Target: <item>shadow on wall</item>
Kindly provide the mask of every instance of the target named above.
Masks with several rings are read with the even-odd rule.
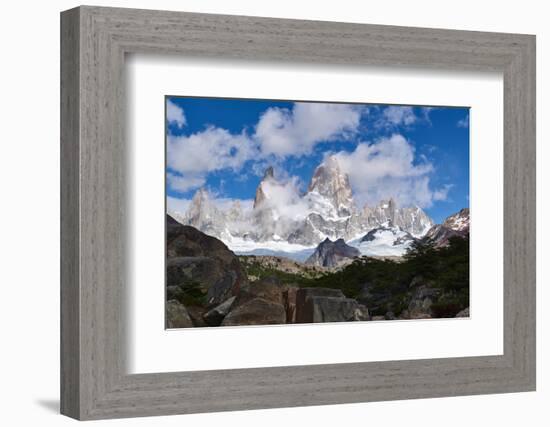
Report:
[[[59,399],[39,399],[35,401],[35,403],[45,409],[51,412],[58,413],[60,412],[60,403]]]

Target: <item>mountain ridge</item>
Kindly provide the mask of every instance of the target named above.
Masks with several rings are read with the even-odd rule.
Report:
[[[416,238],[423,237],[434,225],[433,221],[419,206],[399,207],[392,197],[373,206],[364,205],[362,209],[358,209],[348,175],[343,172],[335,156],[328,156],[313,172],[306,193],[298,194],[292,182],[278,181],[273,167],[269,165],[257,187],[252,208],[246,211],[238,204],[233,203],[230,209],[222,210],[218,209],[210,198],[208,191],[203,188],[197,190],[186,212],[172,214],[181,224],[190,225],[227,243],[252,248],[255,244],[262,245],[277,242],[306,247],[315,247],[326,239],[350,241],[365,235],[369,231],[379,227],[396,227]]]

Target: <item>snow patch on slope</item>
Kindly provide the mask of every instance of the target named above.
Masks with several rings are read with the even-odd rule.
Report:
[[[396,227],[388,228],[382,227],[377,229],[371,230],[365,237],[349,242],[349,245],[356,247],[360,251],[362,255],[369,256],[403,256],[411,246],[414,240],[410,234]]]

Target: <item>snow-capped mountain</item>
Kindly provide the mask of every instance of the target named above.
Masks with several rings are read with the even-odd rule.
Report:
[[[170,212],[180,223],[193,226],[204,232],[222,240],[230,247],[243,253],[259,250],[277,249],[279,253],[284,248],[293,248],[302,253],[309,248],[314,248],[325,239],[351,241],[359,240],[371,230],[380,229],[380,233],[390,231],[395,239],[408,237],[415,238],[424,236],[434,223],[419,207],[399,207],[393,199],[385,200],[374,206],[366,206],[361,209],[357,208],[348,176],[342,171],[336,157],[330,155],[315,170],[305,193],[300,193],[296,183],[288,180],[278,180],[272,167],[267,168],[257,188],[252,208],[243,209],[237,202],[223,210],[213,203],[205,189],[198,189],[185,214]]]
[[[417,237],[423,236],[434,224],[430,217],[428,217],[422,209],[418,207],[409,207],[399,208],[391,197],[389,200],[380,202],[378,206],[373,207],[365,206],[362,213],[367,224],[375,227],[381,224],[400,227],[402,229]]]

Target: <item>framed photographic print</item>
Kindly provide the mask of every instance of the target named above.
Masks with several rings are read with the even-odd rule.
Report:
[[[78,420],[189,413],[535,390],[535,36],[93,7],[83,6],[62,13],[61,138],[62,173],[61,412]]]
[[[166,315],[169,328],[463,317],[469,317],[469,107],[448,107],[357,104],[166,96],[167,225],[166,230]]]

